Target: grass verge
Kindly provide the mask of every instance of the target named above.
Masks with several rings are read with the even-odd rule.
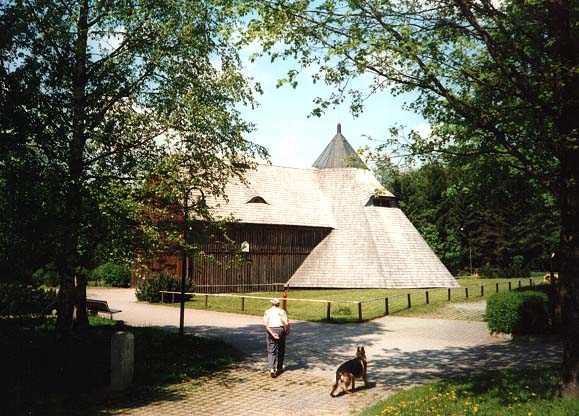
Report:
[[[397,393],[385,400],[378,403],[362,412],[360,416],[402,416],[429,415],[449,416],[462,415],[505,416],[519,415],[528,416],[572,416],[579,415],[579,401],[557,399],[553,397],[553,389],[557,381],[556,369],[534,368],[536,369],[510,369],[496,370],[453,378],[424,386],[414,388]]]
[[[448,304],[448,288],[433,288],[431,289],[350,289],[318,290],[299,290],[291,289],[288,293],[287,308],[290,318],[302,320],[343,323],[359,322],[358,304],[351,302],[362,302],[362,320],[369,320],[386,315],[386,306],[384,298],[388,297],[388,312],[392,315],[410,316],[423,315],[441,308]],[[207,310],[255,315],[260,316],[269,305],[269,298],[274,297],[282,298],[280,292],[245,294],[260,298],[240,298],[243,294],[238,294],[234,297],[226,297],[198,295],[186,303],[186,307]],[[466,278],[458,280],[462,287],[450,289],[451,302],[461,302],[479,301],[498,291],[502,292],[517,288],[520,280],[522,286],[530,285],[529,279],[481,279]],[[298,299],[313,299],[330,301],[330,320],[327,316],[328,306],[327,302],[309,302]],[[410,294],[412,307],[408,309],[408,294]],[[541,279],[535,279],[537,285]]]

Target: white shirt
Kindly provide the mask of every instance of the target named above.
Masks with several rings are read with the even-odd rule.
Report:
[[[273,306],[266,310],[264,314],[263,320],[264,324],[268,325],[270,328],[275,327],[286,327],[288,324],[288,318],[286,312],[282,309],[278,307]]]

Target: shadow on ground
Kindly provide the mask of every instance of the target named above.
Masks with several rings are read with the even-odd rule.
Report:
[[[549,365],[559,362],[561,355],[561,348],[557,340],[538,337],[534,338],[509,340],[499,340],[495,343],[468,347],[449,347],[442,349],[424,349],[409,352],[396,349],[378,349],[379,353],[369,357],[369,379],[386,388],[401,388],[438,379],[445,376],[502,367],[528,367]],[[298,331],[288,337],[287,348],[286,371],[320,370],[332,375],[336,367],[345,360],[353,358],[356,346],[362,344],[366,347],[379,347],[379,337],[372,337],[377,331],[384,332],[384,327],[375,321],[356,325],[323,325],[300,321]],[[198,326],[189,330],[196,335],[218,337],[240,348],[244,353],[246,362],[258,369],[265,368],[266,362],[264,329],[261,325],[251,325],[233,329]]]
[[[383,350],[385,357],[372,361],[369,367],[369,371],[375,381],[388,389],[403,388],[422,383],[434,381],[444,377],[504,367],[517,368],[549,366],[559,362],[561,357],[561,348],[555,343],[536,340],[530,341],[504,341],[499,344],[485,345],[466,348],[448,348],[444,350],[423,350],[411,352],[404,352],[393,350]]]

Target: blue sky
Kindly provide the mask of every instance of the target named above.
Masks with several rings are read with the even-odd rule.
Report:
[[[307,117],[315,107],[313,100],[318,96],[328,98],[331,92],[330,88],[324,84],[312,84],[310,76],[315,67],[304,70],[299,79],[300,83],[296,89],[286,84],[280,88],[275,87],[277,80],[285,75],[290,68],[290,64],[283,62],[270,63],[269,58],[261,58],[252,63],[246,59],[244,73],[261,83],[264,93],[256,98],[261,105],[255,109],[245,108],[241,111],[245,119],[256,124],[257,129],[248,139],[269,149],[271,162],[276,165],[294,167],[309,167],[315,160],[335,134],[338,121],[342,126],[342,133],[355,149],[365,146],[376,147],[378,140],[384,140],[388,133],[388,128],[396,124],[406,126],[408,131],[412,129],[422,131],[428,130],[428,124],[418,115],[402,109],[403,102],[411,97],[394,97],[384,90],[366,100],[365,110],[356,119],[351,115],[347,102],[335,109],[328,109],[322,117]],[[368,85],[370,78],[357,80],[355,87],[363,87]],[[369,136],[376,140],[369,141],[365,136]],[[247,58],[249,51],[242,54]]]

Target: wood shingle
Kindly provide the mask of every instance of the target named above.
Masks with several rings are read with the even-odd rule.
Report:
[[[214,201],[213,208],[216,215],[225,217],[231,215],[242,223],[253,224],[264,224],[327,228],[330,232],[310,253],[287,282],[290,287],[331,288],[408,288],[431,287],[459,287],[456,281],[401,210],[394,205],[377,206],[371,202],[376,195],[394,200],[395,196],[385,189],[365,166],[345,167],[336,162],[336,157],[355,159],[352,149],[338,129],[338,133],[311,169],[288,168],[262,164],[246,175],[246,183],[232,182],[227,188],[228,201]],[[249,202],[253,198],[260,198],[265,202]]]

